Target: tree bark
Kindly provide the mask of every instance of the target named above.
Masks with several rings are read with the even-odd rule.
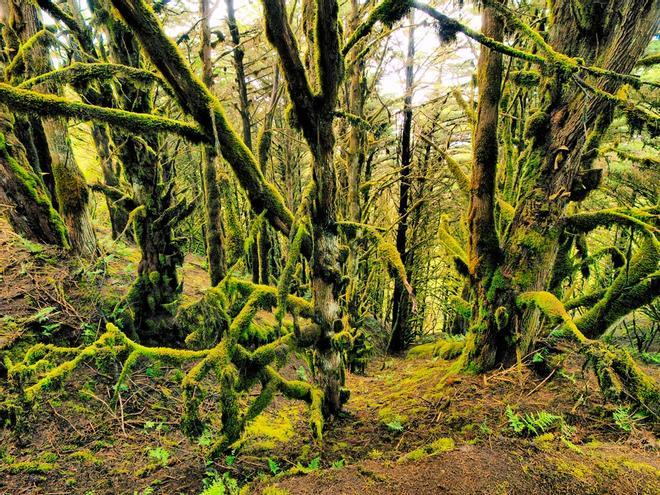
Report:
[[[469,235],[467,255],[471,286],[476,296],[471,329],[475,337],[474,348],[468,349],[468,361],[479,369],[488,369],[499,363],[510,359],[509,336],[499,330],[495,315],[497,307],[488,293],[500,255],[499,241],[495,224],[494,214],[498,153],[498,123],[502,76],[502,55],[482,45],[479,56],[477,81],[479,93],[473,148],[473,162],[470,184],[470,198],[468,210],[468,227]],[[504,22],[490,7],[484,7],[482,15],[482,33],[498,42],[503,40]]]
[[[415,45],[414,11],[410,11],[408,19],[410,23],[408,33],[408,49],[406,61],[406,80],[403,115],[403,124],[401,140],[401,160],[399,186],[398,224],[396,238],[396,248],[408,273],[412,264],[411,254],[408,250],[408,240],[409,206],[412,164],[412,131],[413,113],[412,104],[414,89],[414,67]],[[392,333],[388,348],[388,352],[399,352],[405,349],[412,341],[411,328],[412,307],[410,298],[401,280],[396,278],[393,292],[392,311]]]
[[[216,285],[226,276],[224,240],[222,217],[221,194],[218,181],[218,168],[220,164],[216,143],[204,147],[202,159],[202,180],[205,202],[205,223],[206,251],[212,287]],[[202,80],[210,91],[214,84],[213,67],[211,56],[211,43],[210,18],[212,11],[208,0],[200,0],[201,38],[200,57],[202,61]]]
[[[61,216],[67,227],[72,250],[79,255],[92,259],[97,253],[96,235],[93,229],[89,207],[90,194],[86,182],[73,154],[66,121],[61,117],[41,118],[48,146],[57,200]],[[21,2],[19,4],[11,3],[8,24],[17,34],[18,38],[24,43],[43,28],[36,8],[33,4]],[[27,57],[29,61],[25,68],[27,74],[32,76],[48,72],[52,69],[47,48],[38,42],[30,51]],[[40,89],[47,93],[58,94],[58,88],[52,84],[45,84]]]
[[[18,233],[31,240],[68,248],[69,244],[66,227],[58,212],[53,208],[49,194],[40,178],[31,167],[24,147],[14,134],[14,119],[4,105],[0,105],[0,207],[14,230]]]

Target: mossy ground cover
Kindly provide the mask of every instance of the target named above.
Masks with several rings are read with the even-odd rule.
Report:
[[[343,414],[327,425],[322,446],[312,440],[305,405],[277,397],[261,417],[249,426],[231,454],[208,463],[205,455],[213,436],[210,431],[194,442],[184,436],[178,426],[182,401],[178,385],[183,371],[163,363],[141,361],[125,384],[117,408],[111,407],[115,377],[121,369],[113,360],[86,365],[60,389],[46,393],[18,431],[14,428],[0,429],[0,493],[15,494],[30,486],[30,493],[111,494],[200,494],[211,473],[226,474],[245,487],[244,493],[436,493],[438,485],[447,487],[447,493],[656,493],[660,485],[656,434],[651,423],[636,422],[626,432],[612,420],[617,407],[604,404],[595,380],[584,380],[577,360],[548,382],[526,370],[508,369],[477,376],[450,374],[453,362],[433,357],[431,352],[408,358],[374,358],[364,376],[348,374],[347,384],[352,394]],[[20,288],[20,297],[0,298],[3,312],[14,323],[1,326],[10,355],[36,339],[51,320],[66,328],[61,338],[83,338],[81,327],[67,312],[69,303],[86,321],[98,321],[98,309],[130,285],[130,272],[121,268],[135,258],[135,248],[124,246],[103,271],[90,279],[76,272],[77,267],[59,263],[57,251],[34,250],[12,236],[1,241],[0,274],[10,284],[3,284],[3,295]],[[563,418],[537,435],[515,433],[506,414],[507,406],[519,417],[536,417],[541,410]],[[58,293],[46,281],[57,278],[65,295],[45,324],[24,325],[46,303],[39,298]],[[194,297],[208,284],[201,260],[191,258],[185,265],[188,297]],[[282,371],[286,377],[308,380],[311,374],[303,357],[297,356]],[[200,411],[211,411],[219,398],[219,390],[209,383]],[[646,366],[645,370],[658,380],[658,367]],[[0,396],[7,397],[4,379],[0,381]],[[272,313],[258,316],[272,323]],[[101,299],[89,297],[101,292]]]

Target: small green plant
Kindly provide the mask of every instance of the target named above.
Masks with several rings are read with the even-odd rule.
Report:
[[[149,378],[154,379],[159,377],[163,375],[163,371],[162,370],[159,362],[152,362],[154,363],[150,366],[146,368],[146,374]]]
[[[81,327],[81,337],[84,345],[88,345],[95,341],[97,337],[97,326],[88,322],[84,322]]]
[[[205,488],[200,495],[239,495],[240,489],[237,480],[233,478],[229,472],[226,472],[221,475],[217,473],[214,469],[211,469],[206,471],[206,477],[203,482]]]
[[[310,461],[307,466],[303,466],[300,462],[297,463],[296,470],[301,473],[306,474],[311,472],[316,471],[320,468],[320,457],[317,456]]]
[[[332,464],[332,468],[335,469],[342,469],[345,465],[345,459],[342,458],[338,460],[333,462]]]
[[[154,459],[163,466],[167,465],[168,461],[170,457],[170,452],[162,447],[158,447],[156,448],[148,450],[148,456]]]
[[[545,432],[554,427],[563,423],[561,416],[555,415],[543,410],[536,413],[529,413],[521,416],[514,412],[508,405],[505,412],[510,426],[514,433],[521,435],[528,434],[535,436]]]
[[[280,468],[277,462],[270,458],[267,459],[269,469],[273,475],[276,475],[280,470]]]
[[[402,424],[399,420],[395,420],[388,422],[386,425],[387,427],[390,431],[399,433],[403,431],[404,429],[403,425]]]
[[[656,352],[642,352],[640,355],[641,360],[645,363],[648,364],[656,365],[660,365],[660,353]]]
[[[631,432],[637,422],[646,419],[646,415],[642,412],[633,412],[629,406],[619,406],[613,413],[613,419],[618,428],[625,432]]]
[[[211,445],[212,438],[212,434],[210,430],[206,429],[202,433],[197,440],[197,443],[199,446],[206,447]]]
[[[304,367],[303,366],[299,366],[296,370],[297,378],[302,381],[308,381],[308,378],[307,373]]]

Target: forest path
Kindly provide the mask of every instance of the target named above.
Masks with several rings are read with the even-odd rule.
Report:
[[[615,406],[604,404],[594,381],[583,380],[578,362],[569,364],[563,376],[547,381],[527,371],[501,370],[482,376],[452,376],[443,381],[450,363],[442,360],[389,358],[371,367],[368,376],[349,375],[348,383],[353,395],[347,406],[347,416],[329,427],[323,450],[326,463],[335,458],[335,467],[309,472],[301,476],[284,477],[272,486],[292,495],[359,495],[503,494],[612,494],[619,495],[660,493],[660,460],[656,435],[642,425],[633,424],[629,433],[623,431],[610,420]],[[534,418],[546,413],[555,417],[549,425],[538,427],[538,433],[515,434],[506,412],[509,407],[522,419],[528,414]],[[259,485],[253,492],[258,494],[263,487]]]
[[[207,464],[203,444],[185,438],[178,427],[181,401],[176,368],[146,362],[135,370],[120,413],[107,408],[114,381],[90,365],[44,398],[27,431],[18,439],[9,428],[0,429],[0,494],[131,494],[200,495],[211,473],[227,473],[241,484],[260,478],[263,483],[249,486],[243,493],[257,494],[273,484],[291,495],[394,494],[612,494],[619,495],[660,493],[660,460],[658,456],[657,425],[631,421],[626,432],[611,419],[620,408],[604,402],[593,379],[584,379],[578,360],[549,380],[525,370],[508,369],[477,376],[446,376],[451,363],[437,358],[374,358],[365,375],[348,374],[347,384],[352,394],[343,416],[327,425],[322,446],[312,441],[305,405],[278,398],[248,429],[230,466],[225,458]],[[77,262],[64,263],[59,251],[32,244],[14,235],[5,223],[0,223],[0,348],[8,349],[24,332],[40,332],[46,324],[58,323],[75,337],[81,323],[98,324],[94,295],[119,297],[128,286],[138,260],[134,248],[126,247],[104,261],[101,272],[89,271],[81,278]],[[536,434],[517,435],[511,427],[507,406],[520,417],[544,412],[558,417]],[[184,266],[187,296],[193,297],[207,285],[201,259],[192,256]],[[295,359],[283,371],[288,377],[309,378],[303,359]],[[55,308],[37,325],[25,325],[36,313],[49,307]],[[645,366],[645,370],[658,380],[658,367]],[[278,475],[270,478],[271,460],[277,467]]]

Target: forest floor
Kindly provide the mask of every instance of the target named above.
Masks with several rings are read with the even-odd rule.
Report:
[[[250,425],[233,454],[211,463],[203,455],[212,438],[205,434],[197,441],[188,440],[178,428],[181,399],[177,383],[181,371],[159,363],[144,362],[136,368],[116,409],[109,404],[118,364],[100,368],[88,362],[58,390],[45,394],[33,410],[0,432],[0,494],[61,494],[196,495],[223,478],[227,495],[235,493],[233,486],[245,486],[241,493],[268,494],[577,494],[660,494],[660,463],[657,426],[640,420],[624,408],[604,403],[593,380],[577,360],[549,378],[515,368],[474,376],[448,374],[451,363],[437,358],[374,358],[365,375],[348,374],[347,384],[352,393],[343,415],[327,425],[322,446],[311,439],[305,405],[278,398]],[[15,361],[31,344],[46,338],[75,345],[92,340],[102,330],[97,323],[127,291],[137,262],[133,248],[113,246],[114,254],[83,270],[75,261],[64,262],[57,251],[38,246],[13,235],[6,224],[0,224],[0,352]],[[201,258],[189,257],[184,268],[187,297],[196,298],[208,283]],[[294,359],[283,372],[304,379],[309,373],[302,359]],[[4,367],[0,366],[0,402],[11,396]],[[202,405],[212,410],[216,397],[211,391]],[[647,372],[660,379],[658,367],[644,366]]]

